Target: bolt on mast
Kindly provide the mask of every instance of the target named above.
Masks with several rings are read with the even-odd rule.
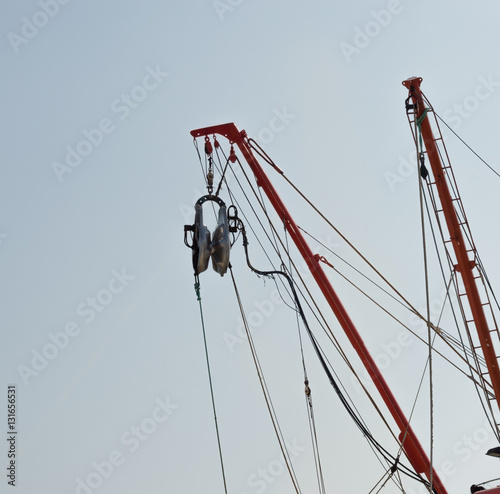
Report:
[[[337,295],[334,289],[322,268],[320,257],[314,255],[299,229],[259,163],[252,152],[245,131],[239,131],[234,123],[220,125],[190,131],[193,138],[205,137],[217,134],[224,136],[232,143],[236,144],[256,177],[258,186],[262,188],[279,216],[282,220],[288,233],[306,262],[310,271],[352,345],[364,365],[398,427],[400,431],[399,440],[409,460],[416,472],[423,474],[432,482],[434,491],[438,494],[448,494],[438,474],[432,467],[429,459],[370,353],[357,329]]]

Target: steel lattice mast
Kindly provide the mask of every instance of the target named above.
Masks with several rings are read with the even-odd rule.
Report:
[[[444,218],[450,238],[445,241],[448,255],[454,271],[459,289],[459,301],[471,339],[473,338],[472,331],[474,326],[480,343],[471,343],[473,352],[482,351],[488,372],[480,373],[480,379],[493,388],[494,396],[486,392],[489,401],[496,401],[500,410],[500,371],[495,346],[500,345],[500,336],[487,294],[481,295],[477,281],[483,277],[478,265],[478,257],[468,225],[450,164],[446,152],[441,158],[437,142],[438,140],[445,148],[438,128],[439,136],[435,139],[428,114],[432,109],[420,89],[422,78],[414,77],[402,82],[409,91],[407,110],[410,123],[415,124],[414,137],[418,147],[421,133],[425,149],[419,149],[422,158],[426,155],[431,168],[433,177],[428,183],[429,187],[433,187],[437,190],[440,204],[433,204],[439,221],[440,215]],[[495,433],[499,438],[498,424],[495,424]],[[490,308],[489,321],[485,313]],[[486,378],[489,373],[490,383]]]

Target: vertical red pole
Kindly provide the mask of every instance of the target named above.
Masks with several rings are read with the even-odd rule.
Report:
[[[190,133],[194,138],[215,134],[223,135],[238,146],[249,165],[257,180],[258,185],[263,189],[278,215],[284,222],[287,231],[305,260],[313,276],[353,347],[359,356],[400,430],[400,442],[404,439],[403,446],[406,454],[414,469],[419,473],[423,473],[430,479],[431,466],[428,458],[409,423],[358,332],[323,270],[319,260],[315,256],[265,173],[252,152],[246,139],[246,133],[239,131],[233,122],[223,125],[194,130]],[[435,491],[439,494],[448,494],[437,473],[433,469],[432,478]]]
[[[434,178],[443,212],[457,261],[455,269],[461,275],[477,332],[499,409],[500,409],[500,372],[494,346],[491,339],[491,334],[483,307],[473,271],[476,262],[469,259],[458,216],[454,207],[449,187],[428,117],[424,117],[420,125],[423,139]],[[424,113],[426,109],[420,87],[422,79],[414,77],[402,82],[409,91],[413,102],[417,108],[416,119],[420,118]]]

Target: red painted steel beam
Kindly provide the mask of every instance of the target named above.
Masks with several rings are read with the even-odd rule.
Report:
[[[238,146],[249,165],[257,180],[258,185],[263,189],[280,218],[284,221],[286,229],[306,262],[313,276],[353,347],[363,363],[392,416],[400,430],[400,441],[404,438],[403,448],[414,469],[419,473],[424,473],[430,480],[431,464],[419,441],[367,348],[363,340],[342,304],[320,264],[319,256],[315,257],[296,224],[254,155],[248,143],[245,131],[239,131],[234,123],[229,123],[216,126],[194,130],[190,134],[195,138],[219,134]],[[432,475],[434,490],[439,494],[446,494],[447,492],[436,471],[432,470]]]
[[[430,124],[429,118],[425,117],[421,123],[421,129],[423,140],[438,192],[445,219],[457,261],[455,268],[461,275],[472,314],[498,405],[500,410],[500,372],[495,350],[492,341],[489,327],[483,307],[473,271],[475,264],[469,259],[458,216],[454,207],[451,194]],[[415,77],[402,82],[409,91],[413,103],[417,105],[416,119],[420,118],[426,109],[420,86],[422,79]]]

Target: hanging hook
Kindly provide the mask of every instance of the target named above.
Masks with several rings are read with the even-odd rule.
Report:
[[[235,153],[233,144],[231,143],[230,153],[229,156],[229,160],[231,163],[235,163],[237,159],[236,153]]]
[[[211,195],[213,191],[213,182],[214,178],[213,167],[213,156],[212,158],[213,149],[212,145],[208,136],[205,136],[205,152],[208,157],[208,169],[206,179],[207,177],[207,189],[209,194]]]

